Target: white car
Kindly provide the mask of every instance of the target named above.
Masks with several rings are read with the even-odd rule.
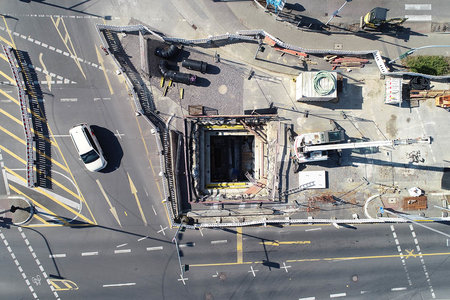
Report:
[[[87,169],[92,172],[98,171],[106,167],[107,163],[105,159],[101,148],[98,141],[89,125],[84,123],[77,125],[70,129],[69,132],[76,149]]]

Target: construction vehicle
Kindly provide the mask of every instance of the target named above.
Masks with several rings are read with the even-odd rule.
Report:
[[[328,151],[335,150],[365,148],[385,146],[389,146],[406,145],[418,143],[424,143],[431,144],[431,137],[411,139],[403,139],[376,141],[372,141],[351,143],[342,142],[344,139],[344,134],[343,130],[337,130],[335,131],[330,131],[302,134],[295,137],[293,145],[293,151],[296,162],[301,163],[307,163],[319,161],[324,161],[328,159]]]
[[[450,95],[442,95],[444,96],[439,96],[435,97],[435,105],[439,107],[446,108],[444,109],[450,110]]]
[[[397,27],[404,23],[408,18],[397,18],[387,19],[387,12],[389,9],[379,7],[375,7],[369,12],[364,16],[361,17],[360,22],[360,28],[365,30],[370,29],[380,31],[393,27]]]

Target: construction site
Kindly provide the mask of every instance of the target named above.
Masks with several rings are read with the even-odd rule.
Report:
[[[192,224],[241,224],[247,222],[290,222],[295,220],[372,218],[384,216],[374,208],[368,210],[365,203],[372,195],[379,195],[377,205],[395,209],[420,211],[434,205],[447,207],[447,199],[438,192],[449,188],[448,172],[439,155],[444,155],[443,140],[436,131],[424,130],[423,125],[411,121],[411,108],[420,107],[436,120],[446,119],[449,86],[447,78],[433,78],[420,81],[419,88],[414,74],[389,71],[378,51],[309,50],[285,44],[266,33],[255,31],[196,40],[163,37],[140,24],[127,27],[98,26],[106,49],[114,55],[134,92],[137,113],[147,116],[155,125],[153,134],[160,135],[161,151],[165,158],[160,167],[171,170],[162,172],[167,181],[173,218]],[[231,54],[239,50],[254,57],[251,64]],[[120,47],[113,51],[111,41]]]

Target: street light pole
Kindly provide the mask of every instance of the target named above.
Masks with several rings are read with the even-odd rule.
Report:
[[[346,0],[343,4],[338,10],[334,11],[330,19],[327,21],[325,25],[327,26],[332,19],[336,16],[337,16],[340,11],[348,2],[353,1],[351,0]]]
[[[421,49],[432,48],[437,48],[450,47],[450,45],[428,45],[430,46],[426,46],[415,48],[413,48],[402,54],[396,58],[387,62],[390,64],[400,59],[403,59],[410,55],[416,51]]]

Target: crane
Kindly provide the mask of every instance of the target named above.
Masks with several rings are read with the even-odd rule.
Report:
[[[424,143],[431,144],[431,137],[426,137],[411,139],[401,139],[389,140],[345,143],[341,143],[344,139],[343,130],[329,131],[313,133],[307,133],[296,136],[293,145],[293,149],[297,163],[306,163],[318,161],[323,161],[328,159],[328,151],[333,150],[353,149],[375,147],[388,146],[407,145],[419,143]]]

